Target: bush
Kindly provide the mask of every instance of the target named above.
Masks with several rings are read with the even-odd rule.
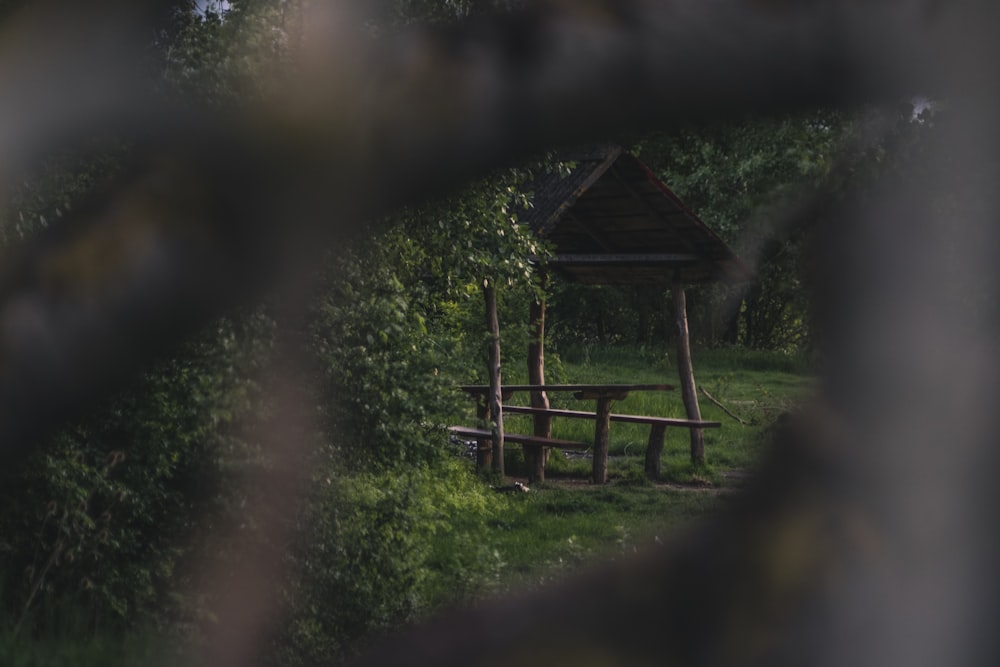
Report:
[[[23,467],[3,473],[0,494],[0,569],[8,578],[3,589],[4,615],[17,620],[34,618],[34,609],[73,601],[91,629],[114,629],[145,622],[161,625],[177,621],[188,601],[177,595],[175,571],[188,551],[196,530],[224,511],[226,500],[224,462],[232,462],[244,446],[228,428],[259,402],[252,372],[270,344],[270,320],[258,313],[237,319],[224,319],[143,375],[141,380],[78,422],[57,432],[46,446],[35,448]]]
[[[387,259],[346,257],[331,269],[323,295],[316,305],[310,334],[320,369],[320,396],[328,433],[337,435],[329,443],[348,470],[370,470],[394,467],[401,464],[427,465],[451,453],[442,426],[455,411],[460,398],[451,381],[440,372],[444,356],[438,348],[440,341],[428,333],[426,316],[409,295],[406,287],[392,272],[372,269],[389,263]]]
[[[410,467],[348,476],[332,472],[317,479],[301,522],[306,528],[301,547],[294,556],[295,579],[289,585],[286,597],[290,619],[271,659],[278,665],[328,664],[346,658],[387,631],[446,604],[475,597],[497,580],[497,559],[493,557],[487,525],[504,511],[507,499],[490,491],[471,474],[468,465],[456,459],[432,466]]]

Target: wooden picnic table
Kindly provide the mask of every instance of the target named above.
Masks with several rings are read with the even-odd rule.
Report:
[[[507,400],[515,392],[571,392],[577,400],[596,400],[592,482],[603,485],[607,480],[608,450],[608,439],[611,417],[611,401],[625,399],[632,391],[672,391],[674,387],[668,384],[554,384],[538,385],[525,384],[521,385],[501,385],[501,393],[503,400]],[[461,385],[460,389],[476,398],[481,419],[485,417],[486,397],[490,390],[489,385]]]

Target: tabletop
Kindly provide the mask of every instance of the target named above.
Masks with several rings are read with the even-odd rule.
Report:
[[[573,392],[577,399],[623,398],[633,391],[672,391],[675,386],[667,384],[549,384],[541,385],[519,384],[501,385],[500,389],[505,397],[511,393],[519,391],[546,392]],[[490,385],[460,385],[460,389],[470,394],[477,395],[488,393],[490,389]]]

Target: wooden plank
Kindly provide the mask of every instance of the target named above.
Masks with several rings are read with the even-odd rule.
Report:
[[[548,438],[525,434],[505,434],[505,442],[541,447],[553,447],[563,449],[589,449],[591,445],[583,442],[552,438]],[[489,439],[492,435],[491,431],[460,426],[451,426],[448,430],[455,435],[472,439]]]
[[[672,391],[675,387],[669,384],[546,384],[542,385],[526,384],[502,385],[503,392],[544,391],[548,392],[613,391]],[[471,394],[478,394],[490,391],[489,385],[469,385],[459,385],[459,389]]]
[[[701,421],[701,416],[692,364],[686,306],[686,299],[684,287],[681,283],[675,283],[672,287],[676,325],[678,329],[677,346],[677,362],[681,385],[682,399],[689,419]],[[699,466],[705,464],[703,432],[699,429],[690,429],[690,454],[692,463]]]
[[[665,444],[665,436],[666,426],[661,424],[654,424],[651,429],[645,454],[644,469],[647,478],[653,481],[658,480],[661,472],[661,457]]]
[[[531,446],[544,447],[551,447],[563,449],[575,449],[584,450],[589,449],[591,445],[583,442],[554,438],[548,438],[531,435],[514,434],[507,437],[507,441]]]
[[[577,215],[590,223],[598,226],[610,233],[629,228],[640,228],[663,230],[674,230],[678,228],[694,228],[683,214],[666,211],[662,213],[662,217],[669,218],[667,222],[644,212],[627,213],[617,212],[596,212],[583,209],[577,211]],[[566,232],[562,226],[565,225],[572,229],[573,225],[569,223],[564,223],[556,228],[546,238],[553,240],[557,239]],[[677,225],[672,224],[676,221]]]
[[[457,425],[448,427],[448,429],[452,434],[473,438],[480,437],[484,437],[488,438],[492,436],[491,431],[485,429],[481,429]]]
[[[631,229],[627,230],[614,230],[614,248],[599,243],[590,235],[581,232],[562,235],[558,241],[558,252],[563,255],[584,254],[639,254],[648,253],[652,247],[660,253],[690,254],[686,247],[678,241],[676,235],[668,231],[660,230]],[[715,258],[703,258],[703,261],[711,261]]]
[[[490,386],[488,395],[489,414],[492,431],[492,440],[494,453],[492,460],[492,469],[503,479],[504,473],[504,445],[505,437],[503,424],[502,405],[504,398],[501,393],[502,380],[501,373],[501,360],[500,337],[495,288],[491,282],[484,282],[483,287],[485,306],[486,325],[490,338],[488,352],[488,370],[490,381]]]
[[[545,322],[546,304],[544,297],[539,293],[536,299],[532,299],[529,305],[529,325],[531,333],[529,338],[527,363],[528,369],[528,379],[530,384],[545,385],[544,360]],[[529,474],[529,483],[544,481],[545,469],[549,455],[549,449],[538,447],[527,447],[524,452]],[[540,437],[551,437],[551,418],[542,414],[534,415],[533,434]],[[550,404],[547,395],[544,391],[533,391],[530,395],[531,405],[538,408],[549,408]],[[540,293],[545,289],[546,279],[544,270],[539,270],[538,275]]]
[[[679,427],[718,428],[722,426],[722,421],[693,420],[687,419],[611,413],[610,421],[629,423],[670,426]],[[543,414],[555,417],[583,418],[596,419],[596,413],[587,411],[547,408],[543,409],[526,406],[505,406],[505,413],[512,414],[528,414],[532,415]]]
[[[477,470],[484,470],[492,468],[492,439],[488,440],[479,440],[477,448],[476,463]],[[477,424],[479,428],[483,428],[489,425],[489,407],[487,398],[485,394],[475,395],[477,416]]]
[[[592,473],[592,483],[604,485],[607,481],[609,420],[611,399],[604,398],[597,401],[595,434]]]
[[[598,389],[594,390],[585,390],[574,392],[573,397],[579,400],[599,400],[597,401],[623,400],[628,397],[629,392],[626,390],[605,390]]]

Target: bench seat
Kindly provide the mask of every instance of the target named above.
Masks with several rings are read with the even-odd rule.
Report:
[[[619,422],[693,428],[718,428],[722,426],[720,421],[697,420],[621,414],[612,413],[609,420]],[[540,408],[525,406],[511,406],[505,405],[502,410],[506,414],[523,414],[595,419],[597,415],[593,412],[574,410],[546,408]]]
[[[562,449],[589,449],[592,444],[575,441],[521,434],[504,433],[504,441],[510,443],[516,443],[528,446],[543,447],[552,447]],[[455,435],[480,441],[492,439],[492,432],[484,429],[479,429],[461,426],[450,426],[449,431]]]

